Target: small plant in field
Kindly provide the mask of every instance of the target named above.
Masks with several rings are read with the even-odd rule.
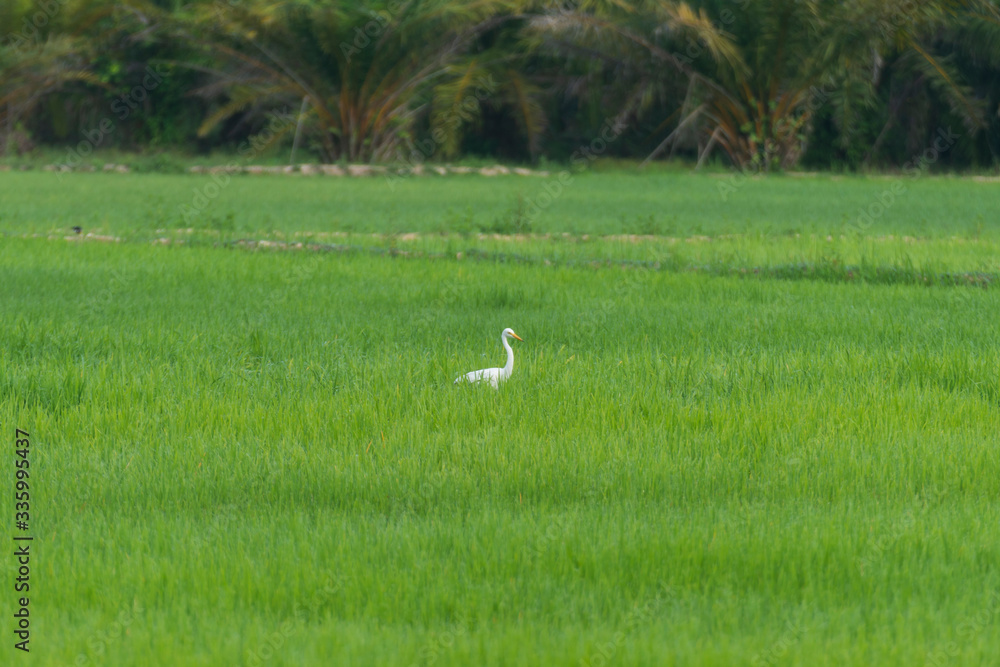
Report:
[[[487,233],[504,234],[527,234],[532,232],[531,220],[527,212],[527,207],[523,195],[519,193],[510,208],[501,215],[494,218],[493,222],[487,226],[481,226],[480,230]]]
[[[443,234],[451,232],[466,236],[475,230],[477,226],[474,213],[471,206],[467,206],[465,211],[460,213],[451,208],[448,209],[444,218],[441,222],[438,231]]]
[[[210,217],[209,222],[210,228],[221,232],[230,231],[234,231],[236,228],[235,212],[229,211],[223,216],[214,215]]]
[[[647,235],[655,235],[659,233],[659,229],[653,214],[646,216],[636,216],[631,220],[627,220],[622,214],[622,232],[626,234]]]

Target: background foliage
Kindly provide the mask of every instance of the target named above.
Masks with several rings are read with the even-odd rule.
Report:
[[[1000,153],[1000,13],[996,0],[858,0],[848,3],[819,0],[566,1],[488,0],[331,1],[325,0],[13,0],[0,6],[0,153],[17,156],[39,147],[76,147],[82,142],[129,151],[231,152],[264,127],[271,112],[296,120],[278,140],[285,151],[298,139],[300,160],[415,162],[474,157],[530,162],[542,160],[570,161],[614,125],[613,140],[599,143],[601,156],[721,161],[747,169],[904,167],[923,152],[944,129],[961,135],[935,166],[956,169],[982,169],[994,166]],[[94,134],[105,117],[114,123],[113,131]],[[149,67],[163,75],[150,85]]]

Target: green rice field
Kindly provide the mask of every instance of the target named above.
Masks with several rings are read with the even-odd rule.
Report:
[[[577,174],[554,196],[555,177],[412,176],[390,187],[381,177],[233,176],[193,218],[183,212],[212,180],[208,175],[0,173],[0,440],[6,448],[0,509],[10,555],[16,535],[31,535],[30,656],[15,650],[18,564],[3,560],[4,665],[550,665],[947,666],[996,664],[1000,639],[1000,182],[973,178],[785,176],[740,181],[735,192],[720,190],[730,175],[618,169]],[[16,428],[30,433],[30,530],[15,528]],[[500,331],[516,330],[514,375],[498,388],[452,384],[465,371],[504,364]]]

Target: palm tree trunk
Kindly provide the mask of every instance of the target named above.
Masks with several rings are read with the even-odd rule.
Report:
[[[696,172],[701,168],[705,160],[711,152],[717,142],[719,133],[721,128],[717,127],[713,132],[705,148],[701,153],[695,167]]]
[[[11,151],[11,147],[13,134],[13,126],[14,118],[13,103],[8,100],[7,107],[7,126],[6,135],[4,138],[4,151],[5,155],[9,155]]]
[[[309,98],[308,96],[304,96],[302,102],[299,115],[290,156],[290,163],[293,167],[295,164],[295,155],[301,139],[301,131]]]

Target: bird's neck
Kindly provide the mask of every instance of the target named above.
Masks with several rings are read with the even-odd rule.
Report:
[[[513,351],[505,335],[502,338],[503,345],[506,350],[507,356],[506,364],[503,368],[504,376],[509,376],[513,369],[514,361]]]

